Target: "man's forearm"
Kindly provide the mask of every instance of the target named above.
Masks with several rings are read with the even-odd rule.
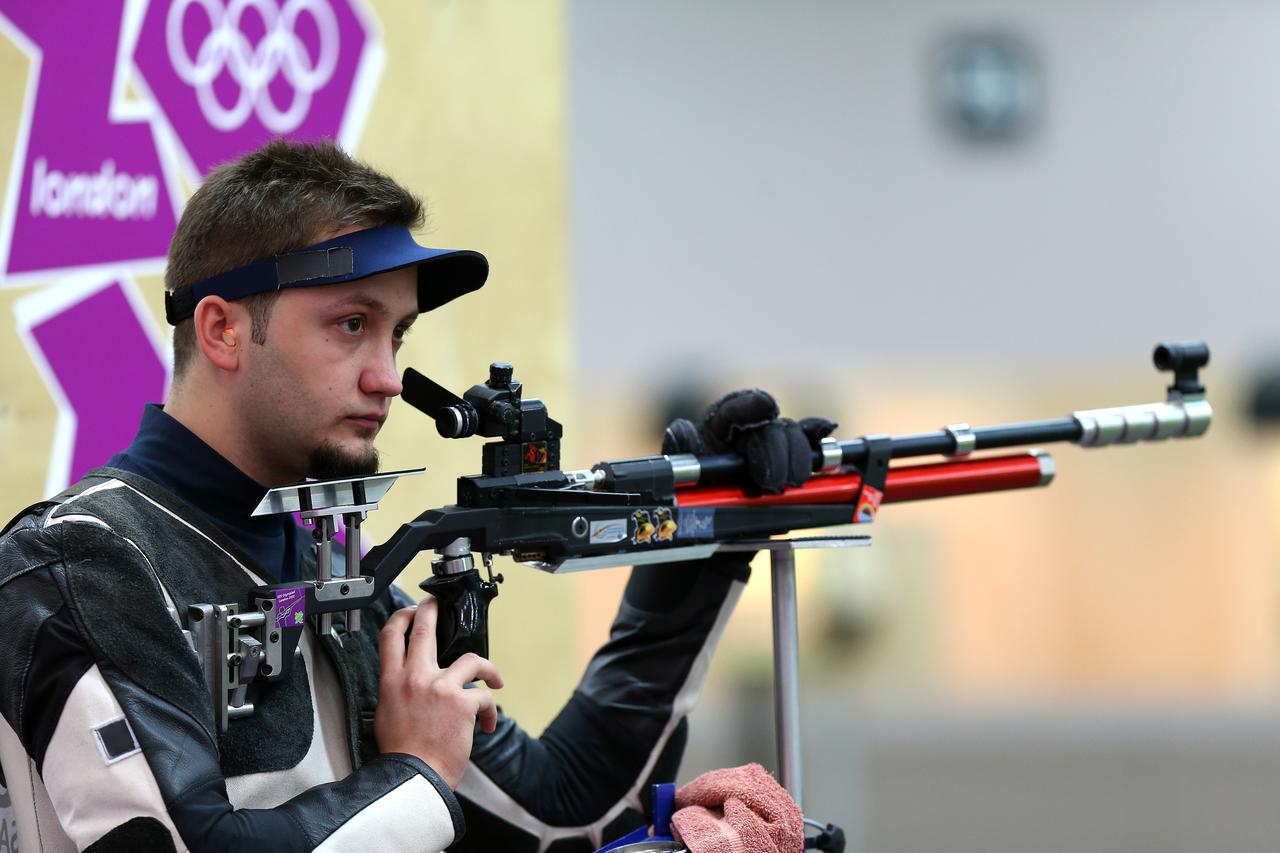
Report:
[[[538,740],[531,737],[509,719],[502,720],[495,735],[477,738],[471,766],[458,788],[472,826],[467,839],[452,850],[479,851],[499,842],[511,853],[538,850],[540,842],[567,837],[585,837],[597,845],[638,825],[645,785],[658,773],[673,777],[682,751],[683,721],[695,703],[704,682],[711,655],[743,587],[748,571],[746,554],[635,569],[607,642],[596,654],[572,699]]]

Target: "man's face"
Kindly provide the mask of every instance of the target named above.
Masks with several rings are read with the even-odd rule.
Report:
[[[417,274],[415,268],[405,268],[345,284],[284,289],[270,313],[265,345],[250,344],[244,354],[244,374],[237,390],[237,405],[245,418],[246,440],[253,443],[252,453],[264,462],[276,485],[309,476],[322,478],[375,473],[378,463],[373,441],[387,415],[391,398],[402,391],[395,358],[402,340],[417,315]]]

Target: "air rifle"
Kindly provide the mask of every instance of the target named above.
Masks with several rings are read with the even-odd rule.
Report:
[[[398,477],[421,470],[304,483],[270,490],[254,514],[297,512],[313,524],[317,547],[317,579],[255,588],[244,611],[236,604],[192,606],[189,613],[191,643],[202,658],[222,730],[229,719],[253,713],[246,688],[256,678],[283,678],[308,619],[325,635],[332,629],[333,613],[345,612],[346,630],[359,630],[360,609],[381,595],[419,552],[436,551],[432,575],[420,585],[442,602],[437,642],[442,666],[468,651],[487,656],[487,609],[503,577],[492,574],[492,557],[501,554],[551,573],[704,558],[718,550],[791,532],[873,521],[882,504],[1048,485],[1056,471],[1051,457],[1040,448],[976,457],[975,452],[1069,442],[1088,447],[1200,436],[1208,430],[1213,415],[1197,373],[1209,360],[1209,348],[1200,341],[1160,343],[1153,353],[1156,368],[1174,374],[1165,401],[1076,412],[1062,418],[982,427],[954,424],[932,432],[896,436],[869,435],[849,440],[824,439],[812,457],[813,476],[803,486],[763,495],[745,485],[745,462],[734,454],[652,456],[603,462],[585,470],[560,470],[561,428],[539,399],[525,397],[509,363],[493,363],[488,380],[459,397],[411,368],[404,373],[404,400],[432,417],[444,438],[484,437],[481,474],[459,477],[456,504],[425,511],[361,557],[360,524]],[[345,566],[331,558],[338,524],[345,526]],[[922,464],[890,464],[923,457],[942,457]],[[479,553],[488,579],[475,567]]]

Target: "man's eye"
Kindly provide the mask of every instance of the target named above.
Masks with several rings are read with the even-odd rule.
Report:
[[[412,331],[412,327],[408,325],[403,325],[395,327],[393,334],[394,340],[398,342],[403,340]]]
[[[350,317],[339,322],[339,326],[345,331],[352,334],[357,334],[363,331],[365,326],[365,321],[363,317]]]

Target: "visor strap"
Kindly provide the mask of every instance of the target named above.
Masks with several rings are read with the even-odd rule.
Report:
[[[276,268],[277,288],[291,285],[303,281],[352,275],[354,267],[354,253],[350,247],[334,247],[328,249],[298,252],[276,257]]]
[[[167,322],[172,325],[192,316],[199,301],[209,295],[218,295],[230,301],[261,293],[269,292],[304,282],[352,275],[354,268],[354,250],[347,245],[325,249],[307,250],[287,254],[235,269],[190,286],[185,286],[165,295],[165,310]]]
[[[184,287],[174,292],[166,291],[164,295],[165,313],[166,320],[170,326],[175,326],[182,320],[194,315],[195,302],[191,287]]]

